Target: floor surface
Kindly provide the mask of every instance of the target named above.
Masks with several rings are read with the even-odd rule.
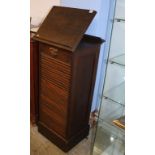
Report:
[[[93,129],[90,130],[90,133],[88,137],[83,140],[67,153],[65,153],[61,150],[55,145],[38,132],[37,127],[31,125],[30,134],[30,155],[90,155],[91,145],[92,140],[94,133]]]

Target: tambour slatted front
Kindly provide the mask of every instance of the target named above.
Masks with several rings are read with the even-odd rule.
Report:
[[[50,12],[36,34],[34,39],[39,42],[39,113],[38,128],[39,132],[45,136],[63,150],[68,151],[80,141],[88,135],[89,131],[89,117],[95,81],[98,58],[101,42],[102,44],[103,40],[97,37],[86,35],[83,34],[97,12],[93,11],[79,9],[60,7],[55,6]]]
[[[63,51],[55,48],[46,44],[40,44],[39,48],[40,50],[40,55],[39,59],[40,65],[39,69],[40,81],[40,121],[46,125],[48,127],[54,131],[58,133],[63,137],[67,136],[66,135],[66,126],[68,102],[71,83],[71,54],[66,51],[66,52]]]

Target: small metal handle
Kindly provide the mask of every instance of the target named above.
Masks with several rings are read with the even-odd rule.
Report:
[[[58,49],[51,47],[49,49],[51,55],[53,56],[57,56],[58,54]]]

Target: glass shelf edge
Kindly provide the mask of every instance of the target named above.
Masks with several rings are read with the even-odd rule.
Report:
[[[125,64],[118,63],[114,61],[110,60],[109,59],[109,63],[114,64],[115,64],[125,67]]]
[[[103,95],[102,99],[103,98],[107,100],[109,100],[118,104],[120,104],[120,105],[125,107],[125,104],[122,103],[114,100],[108,97]]]
[[[125,66],[125,64],[114,61],[110,59],[108,60],[104,59],[105,64],[109,64],[108,63],[115,65],[118,65],[124,68]]]
[[[125,19],[121,18],[116,18],[116,16],[113,20],[113,22],[120,22],[125,23]]]
[[[122,82],[118,85],[104,92],[103,91],[102,98],[107,99],[116,103],[121,104],[119,105],[123,105],[126,106],[124,105],[125,101],[125,94],[121,96],[118,96],[120,95],[116,93],[121,92],[122,92],[121,89],[125,89],[125,81]],[[124,90],[123,91],[124,93]]]
[[[109,58],[109,62],[112,64],[114,64],[114,63],[118,65],[124,66],[125,68],[125,54],[121,54],[121,55],[116,56],[112,58]]]

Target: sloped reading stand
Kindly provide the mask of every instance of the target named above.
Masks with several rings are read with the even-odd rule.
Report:
[[[88,135],[89,131],[89,117],[96,75],[96,72],[101,42],[105,42],[101,38],[93,36],[85,35],[84,34],[95,15],[97,11],[84,10],[82,9],[54,6],[49,13],[42,24],[34,37],[39,43],[39,113],[38,128],[39,132],[49,139],[64,151],[68,151],[80,141]]]

